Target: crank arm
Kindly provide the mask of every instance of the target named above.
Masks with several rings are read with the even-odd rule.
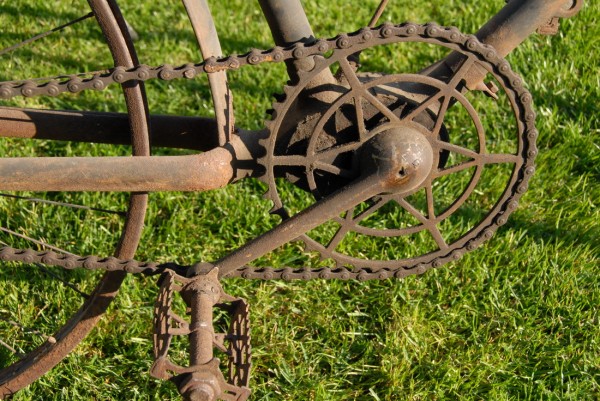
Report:
[[[283,222],[273,229],[252,240],[234,252],[215,262],[214,266],[219,268],[219,277],[223,277],[324,223],[356,205],[382,193],[392,193],[402,194],[410,192],[419,186],[430,173],[433,163],[433,150],[425,136],[413,128],[400,124],[377,135],[364,145],[361,156],[361,168],[364,172],[356,180]]]

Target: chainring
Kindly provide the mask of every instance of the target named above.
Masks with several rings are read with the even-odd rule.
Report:
[[[516,207],[534,171],[536,128],[531,96],[523,86],[523,81],[492,48],[479,42],[474,36],[462,34],[455,28],[407,23],[400,25],[385,24],[377,30],[339,36],[336,47],[328,57],[317,56],[312,71],[300,71],[297,82],[284,87],[284,94],[273,106],[272,119],[265,123],[271,134],[263,142],[267,154],[259,161],[266,169],[265,181],[268,186],[265,196],[273,202],[272,212],[286,219],[359,176],[356,160],[361,145],[392,124],[400,122],[412,124],[425,133],[435,152],[434,167],[421,187],[404,196],[382,194],[358,205],[301,237],[307,251],[318,252],[320,257],[334,262],[337,269],[359,278],[404,277],[458,259],[467,251],[473,250],[490,237]],[[422,42],[444,47],[461,55],[465,59],[451,76],[439,79],[419,74],[374,75],[369,78],[356,73],[347,59],[358,51],[399,42]],[[512,115],[514,126],[505,133],[492,129],[498,117],[485,115],[491,122],[485,122],[465,92],[464,76],[472,66],[484,69],[496,82],[505,96],[504,104]],[[323,86],[320,90],[333,99],[319,109],[307,109],[307,99],[319,92],[319,88],[305,89],[314,77],[325,69],[338,68],[338,84]],[[496,166],[503,166],[504,183],[495,183]],[[443,188],[460,186],[445,203],[437,200],[448,197]],[[456,109],[463,115],[462,124],[447,116]],[[371,247],[383,257],[374,259],[365,256]],[[324,270],[316,266],[303,273],[308,277]],[[394,94],[394,88],[402,88],[402,94]],[[313,196],[296,195],[304,190]],[[497,142],[509,142],[494,148]]]

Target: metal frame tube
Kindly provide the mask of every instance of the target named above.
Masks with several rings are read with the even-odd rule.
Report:
[[[277,46],[287,46],[296,42],[310,43],[314,42],[315,38],[312,29],[300,0],[258,0],[260,5],[269,25],[273,37]],[[298,70],[309,70],[315,65],[312,57],[300,60],[286,62],[288,74],[292,80],[296,80]],[[336,83],[331,71],[326,69],[316,76],[306,88],[311,88],[325,84]]]

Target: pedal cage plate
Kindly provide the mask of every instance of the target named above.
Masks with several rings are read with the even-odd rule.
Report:
[[[192,366],[182,366],[173,362],[169,356],[171,344],[175,336],[188,336],[191,332],[190,323],[173,311],[173,304],[176,292],[181,294],[187,286],[199,278],[187,278],[167,270],[159,279],[159,293],[154,307],[153,330],[153,351],[155,360],[150,372],[153,377],[165,380],[170,380],[178,384],[185,378],[209,371],[222,379],[219,384],[222,391],[219,398],[224,400],[241,401],[246,400],[250,394],[248,386],[250,374],[251,360],[249,304],[243,298],[236,298],[222,292],[219,300],[213,307],[214,328],[213,347],[227,358],[226,371],[225,375],[221,372],[219,359],[215,358],[207,364]],[[194,313],[188,308],[187,313]]]

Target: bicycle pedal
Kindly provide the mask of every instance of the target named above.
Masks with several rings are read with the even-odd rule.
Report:
[[[192,399],[192,394],[202,393],[202,399],[212,400],[241,401],[247,400],[250,394],[248,386],[251,361],[251,352],[249,326],[249,305],[244,299],[232,297],[224,292],[218,280],[218,269],[212,269],[208,273],[189,278],[181,276],[171,271],[167,271],[160,276],[159,283],[160,288],[154,311],[154,363],[150,371],[153,377],[173,381],[183,396]],[[183,366],[172,361],[168,354],[175,336],[188,338],[189,366]],[[186,311],[191,317],[190,323],[174,311],[177,292],[187,306]],[[225,368],[213,354],[215,350],[228,358]]]

